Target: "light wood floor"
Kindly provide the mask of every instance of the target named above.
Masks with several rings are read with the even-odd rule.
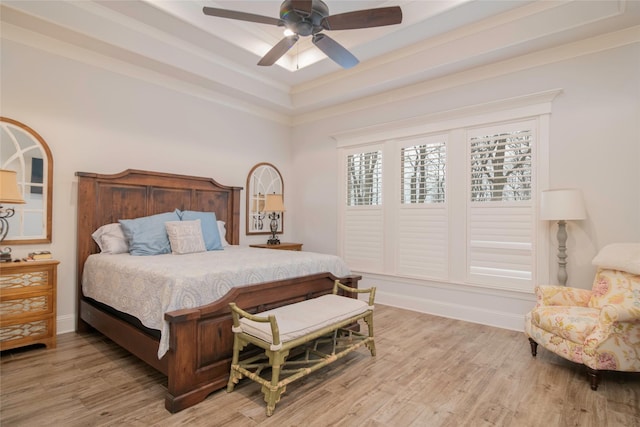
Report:
[[[570,363],[540,347],[537,359],[532,358],[525,334],[377,305],[375,319],[377,356],[372,358],[366,349],[362,349],[288,387],[272,417],[267,418],[259,386],[245,378],[230,395],[223,390],[213,393],[202,403],[174,415],[164,409],[165,378],[98,334],[77,335],[73,333],[58,336],[58,349],[33,348],[2,353],[0,368],[0,426],[175,426],[542,426],[546,427],[563,426],[640,426],[640,374],[606,373],[597,392],[590,389],[583,367]]]

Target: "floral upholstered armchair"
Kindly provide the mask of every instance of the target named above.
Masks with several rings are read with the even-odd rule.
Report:
[[[529,337],[532,355],[536,357],[538,344],[566,359],[586,366],[593,390],[597,389],[601,371],[607,370],[633,372],[640,372],[640,244],[614,244],[606,246],[591,262],[598,267],[591,290],[558,286],[536,286],[537,303],[533,310],[525,316],[525,333]]]

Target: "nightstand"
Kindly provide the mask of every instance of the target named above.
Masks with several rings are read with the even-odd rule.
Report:
[[[0,263],[0,350],[5,350],[37,343],[45,344],[47,348],[54,348],[56,344],[56,286],[58,261],[53,260]]]
[[[276,245],[262,244],[256,244],[250,245],[250,247],[259,248],[276,249],[280,250],[301,251],[303,244],[301,243],[292,243],[282,242]]]

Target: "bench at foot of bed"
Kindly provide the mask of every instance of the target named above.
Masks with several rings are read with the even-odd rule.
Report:
[[[361,290],[345,286],[336,280],[332,294],[281,307],[254,315],[248,313],[231,303],[233,322],[234,341],[232,365],[227,389],[230,393],[241,378],[246,377],[262,385],[262,390],[267,404],[266,413],[270,417],[288,384],[313,372],[341,358],[364,345],[375,357],[375,347],[373,329],[373,307],[375,295],[375,288]],[[250,343],[264,350],[264,354],[240,360],[240,352]],[[369,303],[356,299],[337,295],[339,289],[353,293],[369,293]],[[362,318],[368,326],[368,334],[363,334],[347,329]],[[286,361],[292,349],[304,346],[301,359]],[[262,378],[261,372],[271,367],[271,378]]]

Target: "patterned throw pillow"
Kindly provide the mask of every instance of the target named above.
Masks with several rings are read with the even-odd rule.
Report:
[[[172,254],[185,254],[201,252],[206,252],[206,247],[203,237],[201,223],[199,219],[198,220],[188,221],[169,221],[165,223],[166,230],[169,238]]]
[[[216,218],[215,213],[211,212],[187,211],[177,211],[179,216],[182,221],[190,221],[199,219],[201,222],[203,238],[205,242],[206,250],[223,250],[219,229],[216,224]]]

